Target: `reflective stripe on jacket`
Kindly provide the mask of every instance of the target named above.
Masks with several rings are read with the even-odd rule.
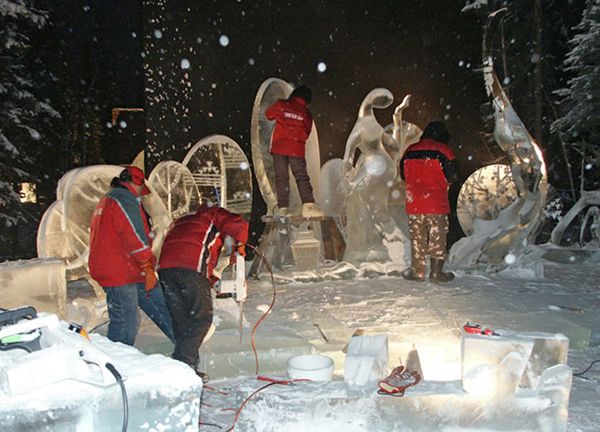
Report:
[[[307,107],[306,101],[300,97],[294,97],[287,100],[282,99],[277,101],[273,105],[266,109],[265,114],[268,120],[276,120],[271,142],[270,153],[303,158],[305,157],[305,145],[312,128],[313,119],[311,114]]]
[[[142,206],[141,199],[129,185],[121,182],[121,187],[112,188],[101,200],[96,207],[92,216],[90,224],[90,243],[89,266],[90,276],[104,287],[113,287],[127,284],[143,282],[144,278],[139,267],[139,262],[150,259],[154,266],[156,262],[152,252],[152,241],[150,235],[150,225]]]
[[[403,156],[400,163],[400,171],[402,179],[406,181],[406,210],[408,214],[446,214],[450,212],[450,206],[448,196],[448,186],[458,179],[458,166],[455,155],[448,145],[429,139],[424,139],[408,147]]]
[[[229,235],[237,242],[247,242],[248,236],[248,223],[242,220],[241,216],[230,212],[222,208],[202,205],[195,211],[173,221],[166,235],[161,251],[159,263],[159,269],[174,268],[187,268],[198,272],[210,279],[219,258],[225,235]]]

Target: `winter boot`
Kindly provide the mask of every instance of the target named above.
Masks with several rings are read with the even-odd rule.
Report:
[[[290,209],[287,207],[280,207],[276,213],[277,216],[289,217],[292,216]]]
[[[419,383],[421,379],[420,373],[406,369],[402,366],[399,366],[394,368],[388,377],[378,383],[380,389],[377,393],[398,396],[403,396],[406,389]]]
[[[415,281],[420,282],[425,281],[425,273],[420,274],[415,270],[411,267],[411,268],[404,270],[402,274],[403,278],[407,280]]]
[[[302,207],[302,217],[306,218],[315,217],[322,217],[325,215],[324,214],[315,203],[304,203]]]
[[[435,282],[449,282],[455,278],[454,274],[450,272],[447,273],[443,272],[444,259],[435,259],[431,258],[430,263],[431,269],[429,277],[430,281]]]

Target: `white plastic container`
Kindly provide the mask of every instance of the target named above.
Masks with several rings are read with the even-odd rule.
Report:
[[[291,380],[306,379],[314,381],[331,381],[334,369],[334,361],[329,357],[321,355],[301,355],[289,359],[287,362],[287,373]]]

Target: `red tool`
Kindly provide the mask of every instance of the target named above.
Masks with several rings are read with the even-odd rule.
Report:
[[[498,336],[500,335],[496,332],[490,329],[482,328],[480,325],[476,324],[474,325],[467,322],[464,327],[464,329],[467,333],[480,335],[493,336]]]

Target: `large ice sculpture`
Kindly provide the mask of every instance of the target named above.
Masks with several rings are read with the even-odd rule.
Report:
[[[257,93],[253,108],[251,126],[252,157],[256,179],[267,208],[267,214],[272,215],[277,206],[277,196],[275,184],[275,174],[272,157],[269,152],[272,134],[275,122],[267,119],[264,113],[266,109],[279,99],[286,99],[293,92],[293,87],[285,81],[277,78],[268,78],[261,86]],[[306,156],[307,169],[315,199],[319,199],[320,173],[320,160],[319,145],[316,127],[313,121],[312,131],[306,142]],[[296,215],[300,215],[302,205],[294,177],[290,173],[290,197],[289,210]]]
[[[508,207],[500,212],[497,218],[493,220],[474,219],[473,234],[456,242],[451,249],[448,262],[452,268],[468,268],[478,265],[500,269],[515,261],[504,259],[510,254],[518,258],[523,252],[528,242],[535,234],[541,220],[545,203],[547,188],[546,168],[541,151],[530,135],[513,108],[494,71],[492,54],[490,49],[491,33],[491,25],[498,12],[490,15],[483,40],[483,69],[486,91],[492,100],[495,120],[494,137],[497,143],[507,154],[517,195],[515,201]]]
[[[248,220],[252,207],[252,175],[248,161],[244,153],[235,141],[225,135],[213,135],[204,138],[191,148],[181,164],[187,167],[192,174],[198,190],[203,199],[208,199],[232,212],[241,214]]]
[[[388,199],[390,190],[397,175],[396,157],[392,158],[386,149],[395,149],[399,154],[402,145],[394,138],[400,136],[401,115],[394,115],[395,133],[391,135],[386,133],[375,117],[373,108],[387,108],[393,101],[393,95],[388,89],[376,88],[365,97],[359,110],[358,118],[347,141],[342,167],[348,193],[346,203],[347,225],[347,245],[343,260],[356,263],[371,261],[385,262],[390,260],[400,264],[406,264],[409,253],[409,243],[390,215],[388,207]],[[354,166],[355,154],[358,148],[362,154]]]
[[[192,174],[189,169],[180,163],[175,161],[162,161],[152,171],[148,179],[149,182],[163,202],[172,220],[176,219],[181,216],[193,210],[199,205],[201,197]]]
[[[90,219],[96,206],[105,193],[109,190],[112,178],[119,175],[123,168],[119,166],[109,165],[96,165],[74,169],[68,172],[59,180],[56,193],[57,199],[46,211],[41,219],[37,237],[38,257],[54,257],[62,259],[65,263],[67,280],[76,280],[88,276],[89,234]],[[165,233],[171,220],[164,205],[156,192],[142,198],[146,210],[152,218],[154,238],[153,247],[154,254],[158,254]],[[148,184],[151,190],[153,185]]]

